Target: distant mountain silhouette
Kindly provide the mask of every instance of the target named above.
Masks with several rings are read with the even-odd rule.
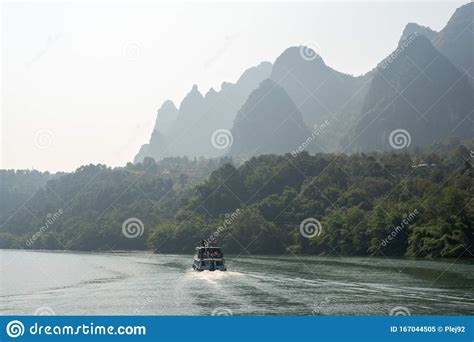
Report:
[[[303,143],[310,133],[303,121],[301,114],[291,99],[284,90],[284,89],[270,79],[261,83],[259,87],[251,93],[246,102],[238,112],[232,129],[233,141],[230,152],[231,156],[237,159],[245,159],[252,156],[263,154],[283,154],[296,148]]]
[[[365,98],[360,121],[355,126],[345,143],[351,145],[354,149],[363,151],[387,149],[391,148],[389,139],[390,133],[397,129],[405,129],[410,135],[412,146],[426,146],[438,141],[454,136],[467,139],[473,136],[473,130],[472,111],[474,107],[473,90],[467,76],[459,71],[448,59],[435,49],[429,40],[423,35],[412,35],[400,43],[395,51],[388,57],[380,63],[374,73],[369,90]]]
[[[415,23],[408,23],[405,28],[402,34],[402,36],[399,43],[402,41],[406,40],[409,36],[414,35],[418,35],[418,34],[422,35],[426,37],[430,40],[432,40],[437,36],[438,32],[432,30],[431,28],[419,25]]]
[[[259,83],[269,77],[272,69],[271,63],[264,62],[257,66],[246,70],[235,84],[224,82],[219,92],[211,88],[204,97],[195,85],[182,101],[178,110],[171,101],[166,101],[158,112],[155,127],[149,144],[143,145],[135,158],[135,162],[140,162],[146,157],[151,157],[158,161],[168,156],[209,157],[215,157],[225,154],[226,150],[215,149],[211,143],[211,137],[214,131],[221,129],[230,130],[236,114],[251,92],[258,87]]]
[[[433,45],[443,54],[449,59],[462,71],[468,71],[473,72],[474,60],[474,3],[471,2],[457,9],[444,28],[433,39]]]
[[[369,74],[364,76],[356,77],[339,72],[327,66],[321,57],[308,47],[301,46],[288,48],[275,60],[271,78],[281,86],[288,94],[302,114],[304,122],[310,127],[318,125],[327,120],[331,123],[325,134],[331,139],[320,139],[319,144],[325,151],[335,151],[340,149],[339,141],[351,127],[351,122],[360,112],[363,98],[368,87]],[[307,59],[305,54],[313,57]]]
[[[474,3],[471,2],[457,9],[444,28],[439,32],[433,31],[428,27],[424,27],[414,23],[411,23],[407,25],[402,35],[402,39],[406,39],[409,35],[416,33],[427,37],[440,52],[445,56],[461,71],[473,71],[474,61]]]
[[[168,100],[163,103],[161,107],[158,111],[154,129],[159,131],[163,134],[165,134],[169,131],[172,126],[174,121],[177,119],[179,112],[175,105],[172,101]]]
[[[159,110],[154,132],[148,144],[143,145],[135,160],[140,161],[147,156],[158,160],[168,156],[217,157],[227,154],[238,159],[265,153],[280,154],[293,151],[317,131],[317,137],[303,147],[311,152],[352,152],[390,149],[390,133],[400,129],[406,130],[410,136],[410,148],[432,145],[449,138],[472,139],[474,116],[473,80],[474,46],[473,31],[474,3],[469,3],[457,9],[445,27],[439,32],[415,23],[407,24],[396,49],[373,69],[365,74],[357,77],[339,72],[328,66],[317,52],[306,46],[295,46],[287,49],[271,64],[266,62],[246,71],[235,84],[223,83],[220,91],[210,90],[204,97],[195,85],[177,109],[171,101],[166,101]],[[216,149],[211,142],[211,135],[218,129],[231,130],[233,143],[230,148]],[[317,130],[324,123],[324,129]]]

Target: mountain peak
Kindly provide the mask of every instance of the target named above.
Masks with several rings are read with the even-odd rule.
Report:
[[[277,59],[274,64],[285,65],[293,65],[298,63],[307,62],[317,65],[326,66],[322,58],[313,48],[306,46],[300,45],[302,46],[295,46],[287,48]]]
[[[154,131],[156,130],[162,133],[166,133],[169,129],[172,123],[176,118],[178,114],[178,110],[175,105],[171,100],[166,100],[158,110],[157,113],[157,117],[155,123]]]
[[[159,112],[163,110],[177,110],[177,109],[173,101],[169,100],[166,100],[162,105],[158,111]]]
[[[450,21],[456,21],[462,18],[468,21],[470,20],[472,22],[474,14],[474,2],[470,2],[456,9],[455,13],[453,15],[449,21]],[[449,22],[448,21],[448,26],[449,24]]]
[[[400,41],[406,40],[409,36],[414,34],[418,35],[422,35],[426,37],[430,40],[434,39],[437,33],[437,32],[428,27],[422,26],[416,23],[408,23],[405,27],[401,37]]]
[[[474,4],[472,2],[458,8],[449,20],[446,25],[433,40],[434,46],[453,62],[457,66],[459,70],[471,70],[474,66],[474,51],[472,47],[474,39]]]
[[[233,84],[229,82],[225,82],[225,80],[221,85],[221,91],[224,91],[232,87]]]
[[[249,157],[256,154],[269,153],[283,154],[291,151],[303,142],[305,138],[309,136],[309,132],[302,119],[301,114],[298,109],[283,88],[271,79],[266,79],[253,91],[238,112],[232,128],[233,142],[230,151],[230,155],[237,157]]]
[[[262,75],[266,75],[268,77],[271,73],[272,68],[272,64],[269,62],[265,61],[254,67],[252,67],[246,70],[240,77],[237,82],[237,83],[250,82],[254,82],[255,77],[260,79],[266,77],[262,77]]]
[[[415,56],[412,55],[422,56],[423,54],[427,54],[438,55],[439,53],[433,45],[428,37],[422,35],[415,32],[407,37],[406,39],[401,40],[398,44],[397,50],[396,50],[391,54],[398,54],[399,55],[406,54],[412,58]]]
[[[218,93],[217,92],[213,87],[211,87],[206,94],[205,97],[212,96]]]

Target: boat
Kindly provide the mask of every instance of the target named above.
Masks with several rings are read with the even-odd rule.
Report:
[[[227,269],[225,265],[225,262],[222,249],[221,247],[213,246],[203,244],[195,248],[195,252],[193,265],[193,269],[197,271],[205,271],[203,270],[213,271],[217,270],[222,271],[226,271]]]

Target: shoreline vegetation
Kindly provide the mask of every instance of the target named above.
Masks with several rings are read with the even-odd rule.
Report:
[[[160,255],[159,253],[155,253],[153,249],[131,250],[88,250],[44,249],[26,249],[4,248],[0,248],[0,251],[34,252],[39,253],[54,253],[77,254],[96,254],[100,255],[129,254],[147,254]],[[441,257],[419,257],[397,256],[392,256],[388,259],[395,260],[403,260],[450,263],[454,261],[457,263],[469,265],[474,264],[474,258],[472,257],[455,258]],[[325,254],[318,255],[312,254],[298,254],[298,257],[304,258],[307,257],[321,257],[328,261],[345,259],[352,260],[357,258],[371,260],[384,260],[387,258],[381,255],[366,256],[368,255],[354,256],[349,255],[345,256],[341,256]],[[268,259],[274,257],[282,257],[282,254],[258,254],[254,255],[225,253],[224,258],[250,258]],[[195,251],[193,249],[192,251],[179,253],[172,253],[160,254],[165,257],[174,256],[187,256],[192,257]],[[289,257],[294,254],[286,253],[283,257]]]
[[[347,155],[333,154],[264,155],[252,158],[241,165],[235,165],[230,158],[210,159],[167,158],[157,163],[150,157],[137,164],[128,163],[125,167],[111,169],[103,165],[82,166],[72,173],[51,174],[34,171],[1,170],[0,249],[11,249],[90,251],[137,251],[152,250],[159,253],[191,254],[199,240],[215,238],[228,254],[280,255],[286,253],[307,255],[468,258],[473,256],[474,230],[474,178],[472,149],[459,145],[436,147],[438,154],[424,151],[402,152],[378,152]],[[132,218],[138,223],[136,234],[126,234],[123,224]],[[307,228],[302,222],[311,222]]]

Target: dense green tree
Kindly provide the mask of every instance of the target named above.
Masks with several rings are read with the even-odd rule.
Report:
[[[428,257],[472,257],[474,242],[474,174],[470,149],[454,144],[437,146],[438,153],[420,151],[414,154],[392,152],[348,155],[321,154],[311,155],[305,152],[295,155],[263,155],[252,158],[238,167],[227,158],[219,160],[168,158],[156,163],[151,157],[140,164],[128,164],[123,168],[110,168],[103,165],[85,165],[72,173],[53,175],[32,172],[0,171],[0,179],[10,183],[1,185],[0,190],[6,200],[11,200],[0,211],[0,248],[71,249],[86,250],[141,249],[149,248],[160,253],[192,253],[197,242],[203,239],[216,241],[232,254],[279,254],[283,252],[340,255],[362,255]],[[321,223],[321,231],[313,236],[301,233],[301,223],[308,217]],[[124,235],[124,223],[131,218],[139,220],[141,228],[135,237]],[[53,214],[57,218],[49,222]]]

